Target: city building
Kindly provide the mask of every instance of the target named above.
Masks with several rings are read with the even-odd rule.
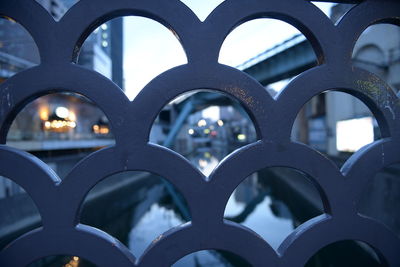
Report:
[[[104,23],[89,36],[85,42],[79,55],[78,64],[99,72],[108,78],[112,80],[123,89],[123,46],[122,18],[118,18],[108,22]],[[16,73],[40,63],[39,54],[35,43],[27,31],[20,25],[12,20],[0,19],[0,82],[10,77]],[[77,0],[38,0],[37,2],[43,6],[58,21],[65,13]]]
[[[7,138],[7,144],[14,147],[31,152],[43,160],[56,171],[62,177],[69,169],[74,164],[84,156],[81,152],[113,143],[111,130],[104,114],[95,104],[82,96],[71,93],[58,93],[43,96],[30,103],[20,112],[11,125]],[[112,21],[104,23],[89,36],[82,47],[78,60],[78,64],[101,73],[123,88],[123,76],[122,17]],[[34,66],[40,64],[40,59],[37,47],[33,39],[23,27],[15,21],[0,18],[0,83],[18,72]],[[77,2],[74,0],[36,0],[58,21],[72,5]],[[0,198],[23,192],[21,188],[10,181],[0,177]],[[57,155],[57,160],[50,158]]]
[[[34,66],[40,63],[39,53],[36,45],[34,41],[27,31],[19,24],[11,20],[4,19],[0,19],[0,82],[2,82],[6,79],[23,70]]]
[[[330,156],[346,158],[350,153],[354,152],[364,145],[380,138],[380,134],[378,126],[371,112],[366,105],[356,98],[348,94],[339,92],[328,92],[317,96],[310,100],[299,113],[292,131],[292,137],[296,140],[306,143],[323,152]],[[353,59],[354,65],[358,67],[374,73],[382,79],[399,95],[400,85],[400,77],[398,74],[400,70],[400,27],[388,24],[376,24],[367,28],[360,37],[355,45],[353,53]],[[332,21],[338,21],[343,15],[353,5],[347,4],[338,4],[332,7],[331,14]]]

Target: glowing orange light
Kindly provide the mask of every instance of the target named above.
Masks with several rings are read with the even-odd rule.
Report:
[[[108,134],[109,133],[109,129],[107,128],[101,128],[100,130],[100,134]]]
[[[76,116],[75,112],[71,111],[69,113],[68,119],[71,121],[76,121]]]
[[[93,132],[96,134],[101,134],[105,135],[109,133],[110,132],[110,128],[109,130],[108,126],[98,125],[93,125]]]
[[[51,123],[48,121],[46,121],[45,124],[44,124],[46,129],[49,129],[51,127]]]
[[[40,107],[39,110],[39,115],[40,119],[44,121],[48,120],[49,115],[49,111],[48,108],[43,106],[44,107]]]
[[[63,132],[67,131],[72,128],[72,129],[76,127],[76,122],[72,121],[60,120],[53,120],[51,121],[45,121],[44,125],[46,130],[59,132]]]

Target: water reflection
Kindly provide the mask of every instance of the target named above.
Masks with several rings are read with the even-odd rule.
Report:
[[[132,229],[129,234],[129,248],[133,253],[135,255],[142,255],[145,250],[150,243],[157,238],[160,234],[165,232],[170,229],[184,223],[180,216],[178,215],[172,210],[162,206],[158,203],[154,203],[138,222]]]
[[[229,199],[225,212],[225,218],[243,225],[250,228],[255,231],[271,244],[273,248],[277,249],[280,244],[287,235],[294,229],[293,216],[289,209],[285,203],[271,196],[272,190],[267,185],[265,181],[268,177],[263,176],[257,172],[246,179],[234,192]],[[163,201],[153,203],[137,222],[133,224],[129,234],[129,238],[128,245],[131,251],[137,256],[142,255],[146,248],[161,234],[172,228],[182,224],[185,222],[168,197]],[[228,253],[216,251],[201,251],[187,255],[172,266],[243,266],[243,261],[237,261],[235,256],[231,257]],[[190,159],[193,163],[197,162],[202,172],[208,176],[219,162],[217,158],[209,153],[201,153]]]
[[[268,242],[276,250],[284,239],[300,224],[322,213],[322,203],[317,190],[313,186],[308,176],[301,172],[287,168],[271,168],[262,170],[247,177],[234,191],[227,204],[224,215],[225,219],[241,224],[253,230]],[[152,204],[137,223],[132,225],[129,235],[129,247],[135,255],[141,255],[150,243],[164,232],[185,222],[168,196],[164,201]],[[332,249],[325,250],[322,254],[318,254],[309,261],[307,267],[338,266],[349,263],[353,264],[355,259],[373,264],[377,263],[372,253],[359,246],[357,242],[349,241],[343,246],[337,246]],[[246,266],[249,265],[237,256],[223,251],[201,251],[187,255],[172,266]],[[208,176],[219,162],[217,157],[208,152],[208,154],[203,151],[190,159],[194,163],[201,163],[200,170]],[[339,261],[332,261],[343,249],[351,251],[353,258]],[[298,192],[302,192],[308,195],[307,200]]]
[[[162,206],[158,203],[154,203],[151,207],[131,230],[129,234],[129,248],[133,253],[135,255],[142,255],[149,244],[158,237],[160,233],[163,233],[172,228],[184,223],[180,216],[174,211]],[[220,259],[222,257],[216,253],[218,252],[201,251],[188,255],[177,262],[173,266],[177,267],[196,266],[231,266],[225,264],[225,261]]]
[[[281,243],[292,231],[294,229],[292,215],[287,207],[283,202],[279,201],[274,202],[270,196],[264,195],[262,201],[257,204],[252,211],[245,215],[248,216],[241,216],[245,211],[246,203],[241,203],[235,200],[235,193],[233,193],[229,201],[225,213],[225,217],[233,221],[239,222],[243,225],[254,230],[262,237],[275,249],[277,249]],[[243,207],[243,211],[234,217],[229,216],[230,212],[239,210]],[[276,215],[273,210],[273,206],[278,209],[280,214],[283,214],[287,217],[280,217]]]
[[[224,215],[225,219],[238,223],[253,230],[268,242],[276,250],[284,239],[299,225],[309,219],[321,213],[322,206],[318,193],[304,173],[288,168],[267,168],[253,174],[246,178],[233,192],[227,204]],[[104,205],[112,205],[114,213],[105,224],[97,203],[93,202],[93,212],[101,217],[97,218],[99,224],[86,222],[84,215],[82,222],[99,228],[116,237],[128,247],[136,257],[140,257],[149,245],[163,233],[186,222],[179,209],[174,204],[171,192],[166,189],[167,181],[151,175],[133,172],[114,177],[122,181],[133,180],[142,181],[142,186],[133,183],[129,186],[124,186],[124,191],[120,191],[107,198],[117,202],[109,204],[110,201],[101,202],[105,215],[111,212]],[[307,267],[314,267],[331,266],[335,267],[351,265],[342,265],[356,260],[371,264],[362,266],[377,266],[376,256],[353,240],[322,250],[307,263]],[[249,266],[242,258],[224,251],[208,250],[190,254],[177,261],[173,266],[189,267],[202,266]],[[203,152],[192,158],[192,162],[205,162],[201,169],[207,176],[219,162],[218,157]],[[75,259],[71,257],[55,257],[32,266],[62,266]],[[343,251],[354,256],[350,259],[346,257],[340,261],[336,255],[340,255]],[[113,180],[105,180],[99,184],[100,188],[108,187]],[[90,215],[90,205],[86,204],[82,214]],[[128,206],[128,196],[136,196],[139,197]],[[80,259],[79,266],[92,266]],[[299,190],[307,193],[308,200],[299,194]],[[120,213],[115,212],[120,205],[125,205]]]
[[[235,266],[242,266],[244,265],[231,264],[231,262],[224,258],[224,252],[209,250],[205,251],[199,251],[188,255],[178,261],[174,264],[171,266],[176,267],[185,267],[194,266],[198,267],[203,266],[226,267]]]
[[[129,234],[129,249],[136,255],[142,255],[149,244],[159,236],[159,233],[163,233],[172,228],[184,223],[179,214],[168,208],[160,205],[159,203],[154,203],[151,207],[131,230]],[[185,256],[174,264],[171,266],[178,267],[201,266],[213,266],[217,267],[236,266],[223,257],[220,252],[214,251],[199,251]]]
[[[263,177],[258,173],[254,173],[238,186],[231,196],[227,204],[224,215],[226,219],[239,223],[257,232],[262,237],[275,249],[277,249],[286,236],[295,228],[293,224],[294,218],[287,205],[283,202],[273,198],[271,188],[265,185],[265,180],[269,177]]]
[[[210,155],[209,157],[203,157],[199,156],[195,157],[192,161],[193,163],[197,163],[198,167],[202,173],[206,176],[209,176],[211,173],[215,168],[218,165],[219,161],[216,157]]]

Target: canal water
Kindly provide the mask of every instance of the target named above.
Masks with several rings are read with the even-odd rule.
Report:
[[[308,202],[295,194],[281,181],[283,176],[294,181],[298,181],[298,185],[306,188],[309,196],[319,195],[305,176],[297,171],[283,168],[274,168],[257,172],[250,176],[239,185],[229,199],[225,212],[225,218],[247,227],[254,231],[267,241],[276,250],[284,239],[300,224],[320,214],[321,203],[317,203],[313,206],[309,201],[313,197],[309,197]],[[162,179],[151,177],[159,182],[152,182],[145,191],[127,193],[144,196],[140,201],[128,208],[124,213],[113,219],[106,225],[101,226],[88,223],[101,229],[116,237],[129,248],[136,257],[140,257],[153,240],[163,233],[170,229],[186,222],[178,209],[174,204]],[[382,266],[375,252],[368,246],[363,243],[352,241],[343,241],[324,248],[310,259],[305,267],[311,267]],[[251,266],[238,256],[226,252],[209,250],[193,253],[186,256],[175,263],[173,267],[188,267],[211,266],[219,267],[234,266]],[[69,267],[76,266],[86,267],[94,266],[78,257],[69,256],[61,258],[57,258],[45,264],[31,265],[31,267],[42,266],[58,267],[63,266]],[[209,153],[194,155],[191,160],[205,175],[209,175],[219,161]],[[320,199],[313,198],[316,203]],[[121,199],[121,203],[127,200]],[[103,212],[96,209],[98,213]]]
[[[248,178],[249,182],[241,185],[230,198],[227,205],[225,213],[225,218],[236,218],[245,211],[246,205],[262,192],[262,196],[252,211],[245,217],[241,223],[245,226],[255,230],[269,242],[273,248],[277,249],[280,244],[283,240],[294,228],[290,212],[283,202],[278,201],[276,206],[280,209],[279,213],[285,215],[280,217],[275,215],[271,208],[273,200],[268,194],[263,193],[263,189],[257,185],[258,174],[255,174]],[[180,214],[174,209],[165,205],[155,202],[150,207],[132,228],[129,233],[128,244],[131,251],[137,256],[142,255],[151,242],[164,232],[185,222]],[[198,266],[236,266],[222,255],[220,252],[212,251],[201,251],[186,256],[173,265],[175,267]],[[218,164],[218,160],[213,157],[196,157],[195,160],[200,163],[200,168],[205,175],[209,175],[214,167]],[[271,232],[269,229],[275,229]]]
[[[304,175],[292,170],[276,168],[275,172],[266,170],[255,173],[242,182],[229,199],[225,212],[225,218],[241,224],[253,230],[267,241],[276,250],[282,242],[297,226],[321,213],[316,207],[321,207],[322,203],[316,203],[314,208],[306,207],[308,203],[292,196],[290,191],[276,188],[282,185],[276,182],[279,178],[276,174],[282,173],[295,180],[303,180],[303,186],[308,186],[310,192],[317,194],[311,183]],[[179,212],[167,196],[167,200],[152,203],[143,216],[134,223],[129,231],[127,244],[135,256],[141,256],[150,243],[162,233],[185,222]],[[344,241],[333,245],[333,248],[324,249],[310,260],[306,267],[317,267],[328,266],[332,267],[355,266],[382,266],[375,252],[369,247],[363,243],[351,241]],[[200,251],[186,256],[175,263],[173,267],[185,267],[214,266],[218,267],[229,266],[250,266],[236,256],[225,252],[215,251]],[[206,176],[218,165],[219,160],[208,153],[193,156],[191,160]]]

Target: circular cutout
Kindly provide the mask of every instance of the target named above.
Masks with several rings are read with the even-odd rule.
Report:
[[[89,154],[105,146],[113,145],[115,143],[110,123],[105,115],[93,102],[79,94],[71,93],[56,93],[42,96],[26,105],[18,114],[15,118],[8,132],[6,144],[17,149],[24,150],[38,157],[47,164],[61,177],[65,177],[72,167]]]
[[[400,52],[400,47],[399,43],[400,37],[400,28],[396,25],[381,23],[383,24],[374,24],[365,29],[358,39],[354,47],[352,59],[354,66],[364,69],[375,74],[388,84],[394,92],[398,94],[400,87],[400,78],[396,74],[399,66]]]
[[[108,177],[97,184],[89,193],[85,199],[82,208],[80,222],[86,224],[96,227],[104,231],[113,236],[126,245],[133,254],[138,257],[143,254],[146,248],[160,235],[169,230],[190,220],[190,214],[188,206],[184,198],[171,183],[164,179],[155,175],[144,172],[131,171],[115,174]]]
[[[94,30],[86,39],[81,48],[77,62],[80,65],[98,72],[110,79],[122,89],[130,100],[134,99],[141,89],[154,78],[165,71],[176,66],[187,63],[186,56],[178,40],[171,31],[161,24],[154,20],[148,18],[136,16],[126,16],[113,19],[104,23]]]
[[[253,174],[245,179],[235,190],[232,194],[226,206],[224,215],[225,219],[239,223],[251,229],[257,233],[262,237],[276,250],[282,242],[296,227],[310,219],[315,217],[323,213],[323,205],[319,193],[311,181],[309,176],[295,169],[280,167],[274,167],[272,168],[265,168]]]
[[[262,18],[249,21],[242,24],[233,30],[227,37],[222,45],[218,62],[234,67],[247,73],[262,84],[273,97],[294,77],[304,71],[316,65],[317,61],[314,51],[310,43],[299,30],[289,24],[279,20]]]
[[[369,267],[387,266],[387,264],[381,260],[375,250],[364,242],[348,240],[336,242],[325,247],[318,251],[314,256],[310,258],[305,266],[308,267],[331,266],[351,267],[352,266],[371,266]]]
[[[10,18],[7,19],[0,17],[0,84],[17,73],[24,70],[35,66],[40,63],[40,58],[38,49],[35,42],[27,30],[18,23]]]
[[[299,112],[292,128],[292,140],[309,145],[331,159],[340,167],[341,167],[350,156],[361,148],[381,138],[381,133],[377,121],[372,113],[364,103],[352,95],[342,92],[330,91],[315,96],[303,106]]]
[[[252,266],[239,256],[232,253],[226,251],[216,250],[203,250],[187,255],[173,264],[172,267],[179,267],[212,266],[222,267],[229,266],[245,267]]]
[[[374,219],[384,224],[396,234],[400,237],[400,215],[398,211],[397,203],[399,203],[400,197],[400,163],[395,163],[384,168],[380,171],[370,180],[368,182],[364,190],[358,203],[358,212],[363,215]]]
[[[239,148],[257,140],[256,131],[251,119],[239,102],[231,97],[218,92],[202,90],[197,90],[178,97],[167,105],[159,114],[153,125],[150,135],[150,142],[168,147],[186,157],[206,175],[208,176],[221,160],[230,153]]]
[[[3,248],[15,239],[29,231],[39,227],[42,225],[41,221],[41,217],[37,208],[31,197],[27,194],[23,188],[6,177],[0,176],[0,217],[2,218],[0,221],[0,250]]]

